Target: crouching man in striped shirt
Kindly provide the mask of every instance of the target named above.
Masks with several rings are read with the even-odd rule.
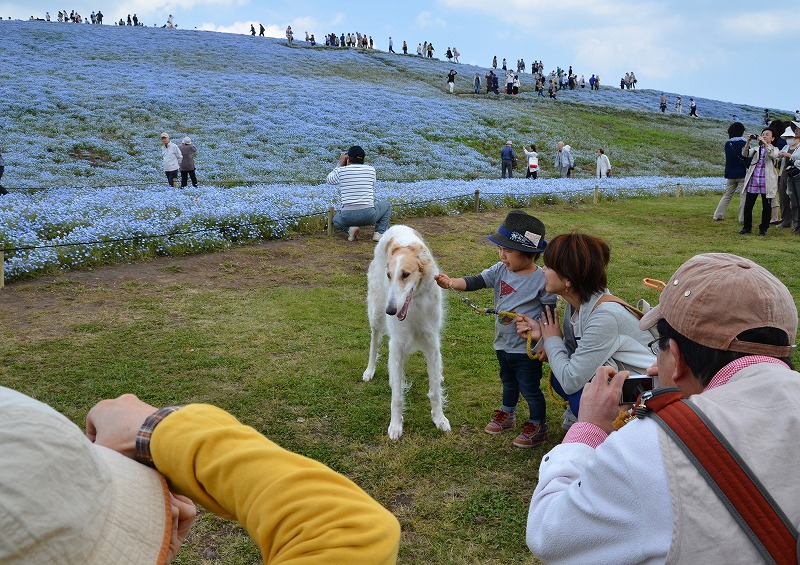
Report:
[[[358,237],[361,226],[375,224],[375,229],[372,241],[378,241],[384,232],[388,229],[391,212],[391,204],[387,201],[374,202],[374,187],[376,180],[375,168],[364,164],[365,151],[359,146],[352,146],[347,153],[340,154],[339,165],[327,177],[327,183],[339,186],[342,208],[333,218],[333,224],[339,229],[348,233],[348,241],[355,241]]]

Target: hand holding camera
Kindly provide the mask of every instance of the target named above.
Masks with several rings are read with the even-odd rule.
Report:
[[[342,167],[347,166],[349,163],[349,157],[347,153],[341,153],[340,155],[339,162],[339,166]]]

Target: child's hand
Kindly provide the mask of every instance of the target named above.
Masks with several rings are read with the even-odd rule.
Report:
[[[435,275],[434,279],[438,286],[444,289],[450,288],[451,284],[451,279],[445,274],[441,273],[436,275]]]

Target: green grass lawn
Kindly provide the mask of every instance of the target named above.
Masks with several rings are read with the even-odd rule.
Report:
[[[87,410],[98,400],[131,391],[154,405],[206,402],[221,406],[284,446],[317,459],[346,474],[397,515],[403,530],[399,562],[409,564],[535,564],[523,541],[527,509],[542,455],[562,438],[559,406],[547,395],[551,440],[543,449],[523,450],[511,446],[512,435],[490,436],[481,431],[499,402],[501,390],[492,345],[492,317],[474,314],[452,294],[447,294],[448,312],[443,338],[444,372],[452,434],[441,433],[431,423],[424,363],[419,353],[410,359],[404,435],[398,442],[387,439],[390,396],[384,350],[374,382],[360,380],[368,358],[369,334],[365,303],[366,271],[373,249],[371,241],[346,242],[342,236],[316,235],[246,247],[219,254],[158,260],[89,271],[65,273],[9,285],[0,292],[0,382],[50,404],[82,426]],[[609,284],[613,293],[631,302],[643,297],[656,304],[657,292],[642,285],[644,276],[667,280],[676,267],[697,252],[732,252],[755,260],[784,281],[796,298],[800,292],[800,269],[794,259],[799,241],[785,229],[770,229],[767,237],[738,236],[734,202],[725,222],[710,221],[719,194],[676,198],[667,196],[538,205],[526,208],[546,223],[548,235],[580,230],[607,238],[612,250]],[[398,220],[420,229],[444,272],[452,276],[476,274],[497,260],[496,248],[483,237],[497,229],[508,209],[453,216]],[[204,513],[176,563],[260,564],[259,553],[241,528]],[[473,303],[491,305],[491,290],[472,292]],[[719,297],[735,306],[737,296]]]

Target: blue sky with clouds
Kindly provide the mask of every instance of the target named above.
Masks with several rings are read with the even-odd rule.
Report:
[[[443,59],[447,47],[457,46],[463,63],[489,66],[494,55],[512,65],[521,57],[528,64],[541,58],[547,70],[571,65],[578,74],[600,73],[603,85],[617,84],[625,71],[635,71],[639,87],[740,103],[792,112],[800,107],[796,71],[784,51],[796,38],[796,21],[786,4],[745,1],[690,2],[619,0],[506,0],[496,3],[483,0],[402,0],[368,2],[305,0],[136,0],[111,2],[74,0],[59,5],[48,0],[0,1],[0,17],[20,19],[43,17],[48,10],[54,20],[59,9],[76,10],[86,17],[99,7],[108,23],[135,12],[146,25],[162,25],[170,13],[180,28],[248,34],[251,23],[264,25],[269,36],[282,37],[288,24],[301,40],[306,30],[320,39],[325,33],[360,32],[373,36],[376,48],[388,49],[388,37],[392,35],[397,52],[405,39],[411,51],[422,41],[433,42],[438,57]]]

